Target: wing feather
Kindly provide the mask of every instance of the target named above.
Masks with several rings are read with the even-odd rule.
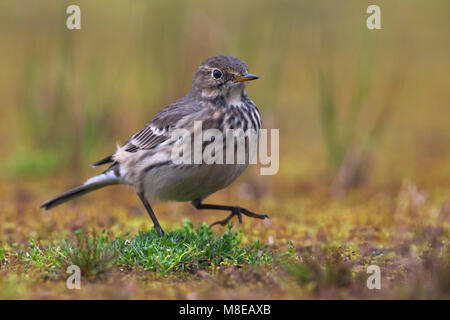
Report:
[[[202,106],[194,101],[193,101],[191,96],[186,96],[163,109],[139,131],[132,136],[120,149],[127,152],[133,153],[142,150],[148,150],[156,147],[171,138],[172,130],[177,127],[177,124],[185,117],[196,113],[202,111]],[[113,155],[101,160],[93,165],[108,163],[103,161],[105,160],[115,163]]]
[[[157,128],[150,124],[149,124],[134,135],[124,144],[123,148],[128,152],[136,152],[139,150],[146,150],[151,149],[170,138],[170,132],[169,128],[165,128],[161,129]]]

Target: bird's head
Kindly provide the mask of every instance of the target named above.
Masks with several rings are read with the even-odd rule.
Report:
[[[200,93],[203,97],[214,97],[220,94],[227,96],[237,94],[241,94],[245,87],[247,81],[258,79],[260,77],[248,73],[247,65],[239,59],[228,55],[219,55],[207,59],[199,66],[194,74],[192,89],[196,92]]]

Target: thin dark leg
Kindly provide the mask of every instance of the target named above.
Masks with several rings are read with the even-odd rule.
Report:
[[[214,210],[218,210],[231,211],[231,214],[226,218],[222,220],[217,221],[210,225],[211,227],[217,224],[224,226],[228,223],[233,216],[237,215],[238,217],[239,223],[242,223],[242,214],[243,214],[249,217],[261,219],[270,218],[265,214],[259,214],[249,211],[248,209],[237,206],[216,205],[212,204],[203,204],[201,200],[192,200],[192,205],[196,208],[200,210],[207,209]]]
[[[158,231],[158,232],[162,237],[164,234],[164,232],[159,223],[149,203],[143,194],[138,192],[137,194],[143,203],[154,224],[154,226]]]

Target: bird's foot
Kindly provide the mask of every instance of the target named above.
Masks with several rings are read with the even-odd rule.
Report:
[[[210,225],[210,228],[218,224],[224,226],[230,221],[233,216],[237,216],[240,224],[242,223],[242,215],[246,215],[246,216],[254,218],[261,219],[269,218],[269,216],[265,214],[258,214],[248,210],[249,209],[242,208],[238,206],[234,207],[233,208],[230,215],[224,219],[215,222]]]

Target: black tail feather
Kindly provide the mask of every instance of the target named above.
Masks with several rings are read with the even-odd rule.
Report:
[[[95,167],[101,165],[113,162],[114,161],[112,157],[112,155],[109,156],[104,158],[92,164],[91,167]]]
[[[54,207],[71,199],[82,195],[94,190],[92,187],[82,186],[80,186],[65,192],[62,194],[48,201],[47,201],[40,206],[40,208],[44,208],[47,210],[49,210]],[[102,186],[98,186],[96,189],[101,187]]]
[[[119,179],[113,171],[107,171],[92,178],[87,181],[83,185],[79,186],[67,191],[56,197],[43,203],[39,208],[44,208],[48,210],[56,206],[72,199],[83,195],[90,192],[106,186],[119,183]]]

